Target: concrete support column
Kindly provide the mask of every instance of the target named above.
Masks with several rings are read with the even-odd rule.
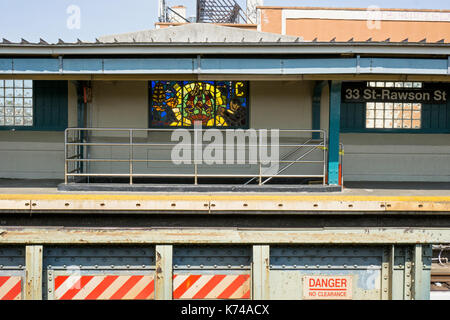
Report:
[[[37,245],[31,246],[26,246],[25,260],[26,270],[25,296],[25,300],[42,300],[42,284],[43,262],[43,246]]]
[[[328,151],[328,185],[339,185],[339,166],[340,122],[341,89],[342,81],[330,81],[330,91],[329,114],[329,135],[328,144],[329,142]]]
[[[252,296],[253,300],[270,300],[269,285],[269,274],[270,252],[270,246],[266,245],[254,245],[253,250],[252,277],[253,294]]]
[[[173,250],[173,245],[156,245],[156,261],[155,284],[155,300],[172,300],[172,288],[173,266],[172,260]]]

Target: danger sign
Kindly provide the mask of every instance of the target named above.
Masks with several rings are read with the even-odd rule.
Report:
[[[333,300],[342,299],[352,299],[352,276],[303,276],[303,299],[312,299],[316,300],[321,299]]]

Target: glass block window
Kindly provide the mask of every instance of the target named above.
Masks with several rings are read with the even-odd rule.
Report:
[[[33,126],[33,80],[0,80],[0,126],[6,126],[10,127],[15,126]]]
[[[374,102],[366,102],[366,128],[383,129],[421,129],[422,103],[408,103]],[[368,87],[385,87],[418,88],[422,88],[422,82],[367,82]]]

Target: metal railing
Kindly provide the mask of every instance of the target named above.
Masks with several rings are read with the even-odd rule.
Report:
[[[88,179],[92,177],[124,177],[128,178],[129,184],[133,184],[134,178],[193,178],[194,184],[198,184],[200,178],[249,178],[258,180],[258,184],[262,185],[276,177],[289,178],[308,178],[321,179],[323,184],[326,184],[328,147],[327,142],[327,135],[325,130],[277,129],[283,142],[279,142],[275,147],[279,148],[281,154],[284,149],[287,155],[281,156],[281,160],[271,160],[281,168],[275,172],[269,172],[259,157],[254,164],[259,172],[223,173],[222,166],[215,168],[213,173],[199,173],[199,167],[205,164],[194,160],[190,165],[192,169],[190,173],[177,173],[173,170],[176,166],[172,159],[162,159],[150,158],[147,151],[147,158],[135,157],[136,150],[144,148],[157,154],[160,148],[166,148],[166,152],[171,147],[183,145],[178,142],[174,142],[168,137],[163,137],[161,141],[151,141],[155,136],[168,135],[172,134],[175,129],[87,128],[67,128],[65,132],[65,164],[64,169],[65,183],[67,184],[70,178],[84,177]],[[127,172],[107,172],[98,166],[96,172],[90,172],[92,163],[128,163]],[[163,168],[159,168],[157,172],[149,173],[135,172],[135,166],[140,163],[147,163],[147,168],[150,163],[160,163],[173,164],[173,168],[164,172]],[[92,158],[93,148],[106,147],[111,148],[111,157]],[[127,158],[114,158],[112,148],[126,148]],[[305,173],[294,166],[310,164],[321,169]],[[233,147],[249,149],[255,145],[245,144],[234,144]],[[289,156],[295,156],[299,150],[305,151],[293,160],[289,160]],[[267,144],[263,145],[259,144],[257,148],[264,147],[271,148],[275,146]],[[320,138],[316,139],[311,138],[313,133],[319,133]],[[271,130],[257,129],[258,138],[262,131],[269,132]],[[306,156],[315,154],[315,159],[306,159]],[[293,173],[283,174],[289,167]],[[196,131],[193,129],[183,129],[191,133]],[[227,144],[214,145],[229,148]],[[202,133],[209,129],[201,129]],[[98,135],[104,132],[108,135]],[[222,128],[219,132],[226,132]],[[230,167],[229,163],[223,166]]]

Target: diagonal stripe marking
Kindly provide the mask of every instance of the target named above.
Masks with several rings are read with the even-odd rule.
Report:
[[[3,297],[2,300],[16,300],[18,296],[21,292],[21,281],[19,281],[8,293],[8,294]]]
[[[123,276],[118,276],[104,291],[100,296],[98,296],[97,300],[109,300],[111,297],[131,276],[125,276],[121,275]]]
[[[54,285],[54,290],[56,291],[67,278],[69,278],[69,276],[58,276],[55,278]]]
[[[90,294],[101,282],[106,277],[102,275],[98,276],[93,276],[93,277],[86,285],[82,287],[79,291],[72,299],[73,300],[82,300],[86,298],[86,296]]]
[[[142,276],[132,276],[113,294],[110,298],[110,300],[119,300],[123,298],[139,281],[144,277]]]
[[[136,300],[153,299],[154,287],[154,280],[152,279],[150,283],[135,297]]]
[[[81,276],[72,286],[72,287],[67,290],[63,296],[61,296],[60,300],[72,300],[86,285],[90,282],[93,277],[94,276]]]
[[[214,275],[200,275],[200,278],[188,289],[181,295],[180,299],[192,299],[195,294],[205,285],[208,283],[213,276]]]
[[[0,279],[0,287],[4,285],[3,284],[11,277],[7,276],[1,276]]]
[[[142,278],[131,288],[130,289],[122,299],[127,300],[135,300],[137,295],[150,283],[148,282],[152,282],[153,278],[153,277],[148,275],[146,276],[142,276]]]
[[[214,275],[193,297],[193,299],[203,299],[227,276],[223,275]]]
[[[229,299],[232,294],[236,292],[236,290],[250,277],[247,275],[240,275],[242,276],[238,276],[228,287],[228,288],[223,291],[217,298],[220,299]]]
[[[189,275],[185,281],[179,285],[173,293],[173,297],[174,299],[178,299],[200,278],[200,275]]]
[[[110,285],[120,276],[106,276],[100,284],[84,299],[87,300],[93,300],[97,299]]]
[[[212,291],[206,295],[205,299],[217,299],[218,296],[235,280],[236,276],[237,275],[225,275],[225,277]]]

